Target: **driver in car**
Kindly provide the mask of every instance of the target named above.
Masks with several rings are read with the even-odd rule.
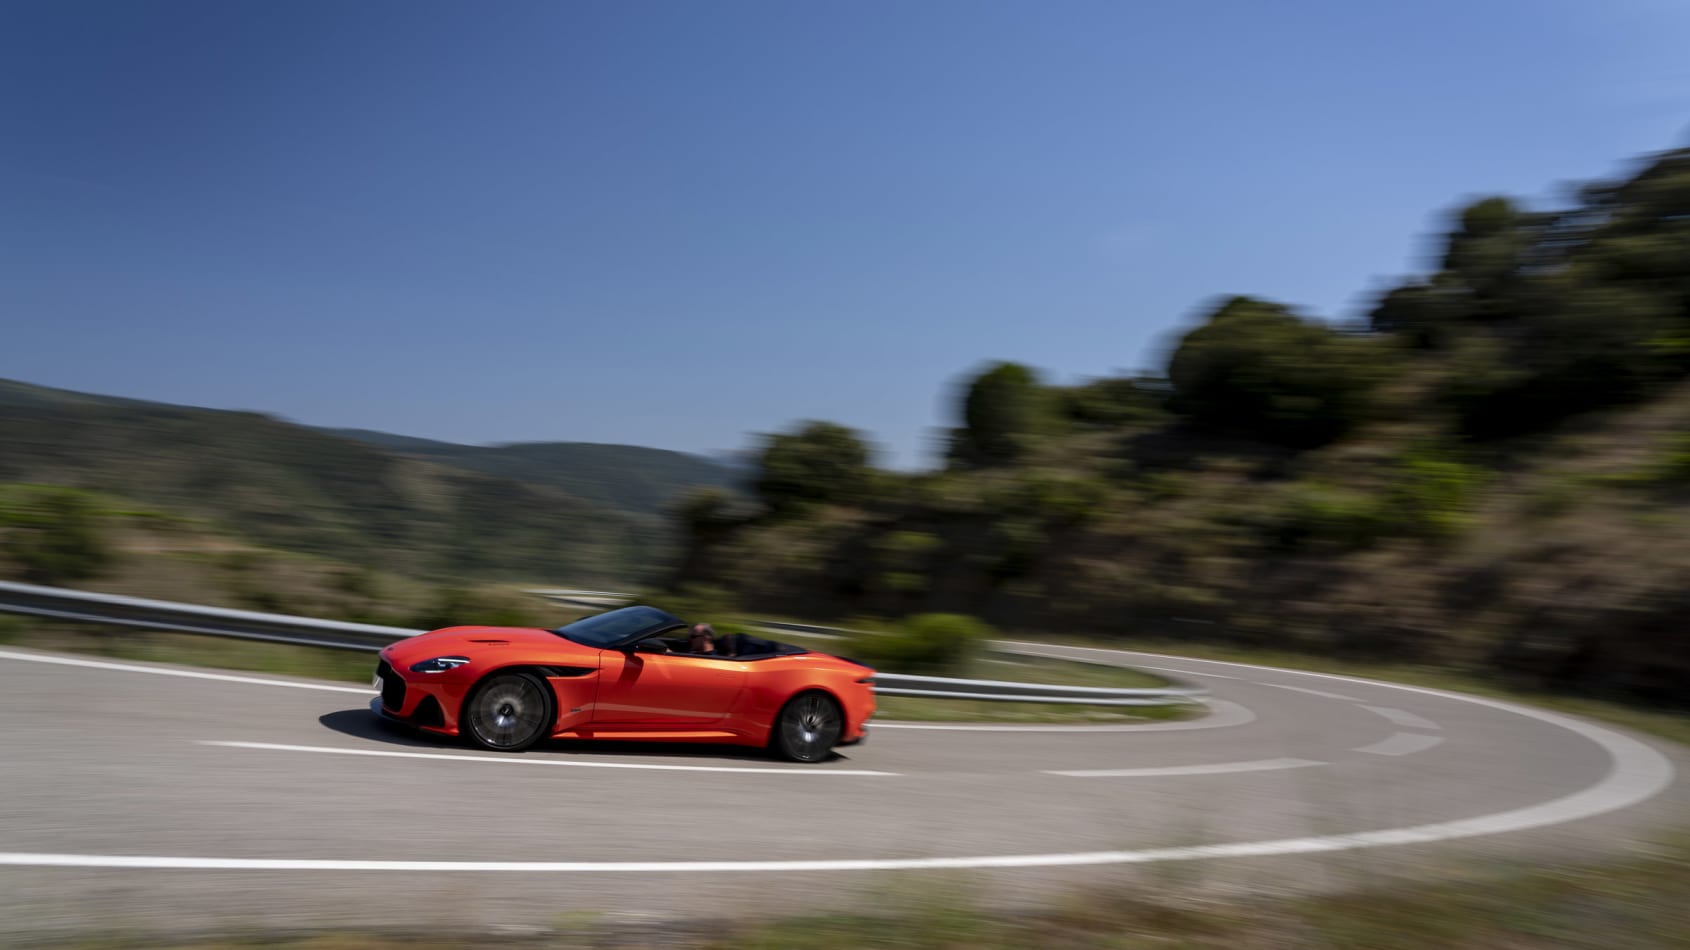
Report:
[[[700,623],[695,625],[689,630],[688,647],[688,652],[694,654],[716,655],[714,627],[706,623]]]

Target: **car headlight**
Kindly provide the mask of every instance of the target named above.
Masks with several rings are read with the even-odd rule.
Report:
[[[409,666],[411,672],[428,674],[445,672],[469,663],[471,659],[461,656],[448,656],[429,659]]]

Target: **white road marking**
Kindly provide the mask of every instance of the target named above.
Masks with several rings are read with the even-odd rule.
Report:
[[[1441,736],[1398,732],[1384,740],[1370,745],[1357,748],[1351,751],[1390,756],[1397,756],[1415,753],[1437,746],[1444,740]]]
[[[342,686],[321,683],[299,682],[147,666],[0,650],[0,659],[4,659],[170,676],[245,684],[352,693],[368,696],[374,693],[373,688]]]
[[[1329,763],[1312,760],[1293,758],[1277,758],[1273,759],[1185,766],[1094,770],[1070,770],[1066,771],[1046,770],[1045,774],[1073,777],[1156,777],[1232,773],[1289,769],[1324,765]]]
[[[1299,692],[1324,698],[1353,702],[1360,702],[1355,697],[1314,689],[1283,684],[1262,682],[1258,681],[1254,684]]]
[[[1223,700],[1204,700],[1210,711],[1208,715],[1200,719],[1137,723],[1063,724],[959,724],[888,721],[871,721],[869,730],[895,729],[937,731],[1011,733],[1095,733],[1192,730],[1235,726],[1255,721],[1257,717],[1253,711],[1239,704]]]
[[[1090,648],[1069,647],[1058,645],[1038,644],[1010,641],[992,641],[990,645],[995,650],[1018,655],[1059,659],[1073,660],[1072,652],[1094,651]],[[1218,679],[1235,680],[1241,677],[1204,673],[1199,673],[1187,670],[1163,667],[1135,665],[1131,668],[1193,676],[1202,676]]]
[[[386,757],[485,763],[541,765],[584,768],[621,769],[728,773],[748,773],[811,776],[895,776],[899,774],[881,771],[816,768],[775,768],[706,766],[586,761],[579,761],[512,755],[489,755],[409,752],[391,750],[359,749],[236,741],[201,740],[200,745],[259,750]]]
[[[1425,718],[1403,710],[1387,707],[1364,705],[1363,708],[1375,713],[1397,725],[1406,727],[1433,730],[1442,729],[1437,723]]]
[[[1200,673],[1193,671],[1173,668],[1153,666],[1136,666],[1132,668],[1162,672],[1173,673],[1177,675],[1227,680],[1240,680],[1240,677],[1226,675],[1206,673]]]

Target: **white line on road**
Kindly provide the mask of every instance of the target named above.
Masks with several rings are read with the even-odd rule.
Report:
[[[870,730],[895,729],[937,731],[1005,733],[1097,733],[1189,730],[1228,727],[1256,721],[1256,714],[1246,707],[1230,701],[1211,699],[1205,701],[1210,713],[1199,719],[1136,723],[1060,724],[958,724],[903,722],[899,721],[871,722]]]
[[[156,667],[0,650],[0,659],[4,659],[170,676],[246,684],[353,693],[369,696],[375,692],[372,688],[279,680]]]
[[[368,756],[485,763],[543,765],[568,767],[730,773],[748,773],[811,776],[894,776],[899,774],[881,771],[814,768],[775,768],[704,766],[589,761],[580,761],[512,755],[489,756],[485,755],[413,752],[389,750],[358,749],[235,741],[201,740],[200,745],[258,750]]]
[[[1400,726],[1423,729],[1436,730],[1441,728],[1438,724],[1428,719],[1406,711],[1389,707],[1364,705],[1363,708],[1375,713]]]
[[[1256,681],[1255,685],[1260,685],[1299,692],[1324,698],[1353,702],[1360,702],[1354,697],[1327,691],[1276,683],[1269,683]]]
[[[1193,671],[1174,668],[1151,666],[1135,666],[1134,669],[1139,669],[1171,673],[1187,676],[1227,680],[1240,680],[1240,677],[1219,674],[1201,673]]]
[[[1073,653],[1084,652],[1114,652],[1081,647],[1070,647],[1048,644],[1035,644],[1011,641],[991,641],[992,649],[1017,655],[1070,660],[1074,660]],[[1181,669],[1133,664],[1131,668],[1227,680],[1235,680],[1241,677],[1216,674],[1202,673]]]
[[[1351,751],[1390,756],[1398,756],[1416,753],[1436,746],[1443,741],[1441,736],[1398,732],[1377,743],[1357,748]]]
[[[1276,770],[1308,767],[1329,764],[1320,761],[1292,758],[1270,759],[1201,765],[1100,770],[1046,770],[1045,774],[1073,777],[1153,777],[1199,775]]]

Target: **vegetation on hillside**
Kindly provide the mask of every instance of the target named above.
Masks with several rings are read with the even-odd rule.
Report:
[[[500,478],[553,488],[595,505],[647,515],[662,515],[676,498],[694,487],[734,489],[739,473],[707,458],[674,451],[626,445],[565,442],[543,442],[485,446],[461,445],[360,430],[323,430],[395,453]]]
[[[1383,292],[1363,325],[1311,321],[1283,303],[1241,296],[1224,299],[1176,343],[1163,373],[1054,386],[1029,367],[1004,362],[984,368],[965,385],[944,469],[915,475],[874,470],[862,436],[821,421],[767,438],[755,480],[758,506],[698,495],[679,512],[688,547],[676,583],[726,588],[752,608],[819,617],[967,613],[1007,629],[1207,639],[1364,658],[1413,660],[1501,674],[1529,685],[1683,701],[1690,674],[1690,242],[1690,148],[1650,157],[1627,179],[1588,185],[1562,210],[1531,211],[1501,196],[1475,201],[1453,215],[1434,269]]]
[[[0,482],[25,482],[109,493],[207,523],[256,544],[427,577],[524,579],[553,582],[628,584],[667,564],[674,545],[656,504],[692,483],[719,484],[723,470],[700,458],[621,446],[584,446],[591,463],[577,459],[563,446],[475,450],[511,463],[483,466],[472,459],[439,462],[391,452],[264,415],[190,408],[90,395],[0,382]],[[51,535],[17,523],[20,518],[73,519],[77,493],[46,494],[4,517],[14,544],[27,544],[32,553],[14,552],[12,570],[41,580],[76,579],[77,570],[46,565]],[[557,487],[565,484],[621,486],[599,492],[624,498],[633,508],[587,500]]]
[[[0,574],[14,574],[31,583],[58,584],[88,579],[99,575],[111,559],[109,548],[96,523],[98,513],[93,499],[88,493],[57,486],[0,484]]]
[[[517,584],[408,575],[380,565],[357,565],[330,557],[266,547],[232,535],[212,521],[182,516],[109,493],[51,485],[0,483],[0,578],[199,604],[422,629],[469,623],[551,627],[567,621],[580,611],[544,602]],[[119,627],[105,629],[117,642],[134,643],[142,634]],[[203,650],[213,656],[216,637]]]

